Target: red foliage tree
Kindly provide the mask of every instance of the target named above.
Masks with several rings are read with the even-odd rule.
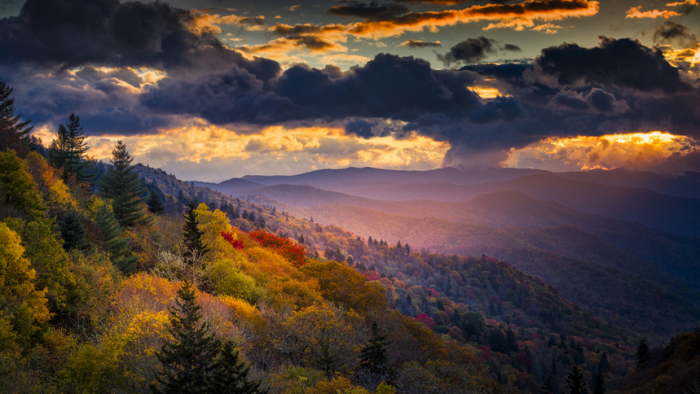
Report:
[[[249,236],[263,246],[274,250],[297,267],[305,265],[308,261],[303,247],[298,245],[292,241],[261,230],[256,230],[249,233]]]
[[[432,330],[436,325],[435,321],[429,316],[427,314],[423,313],[415,317],[415,320],[422,322]]]
[[[224,239],[232,245],[234,249],[241,250],[245,247],[242,241],[233,238],[233,234],[228,232],[222,232],[221,234]]]

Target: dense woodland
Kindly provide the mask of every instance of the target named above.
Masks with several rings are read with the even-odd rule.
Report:
[[[641,313],[640,308],[614,312],[629,319],[612,322],[591,313],[596,307],[612,309],[598,290],[559,289],[506,263],[484,255],[468,257],[430,253],[404,244],[360,237],[335,226],[316,224],[312,218],[295,218],[275,205],[235,198],[181,181],[160,170],[133,164],[126,145],[117,142],[110,164],[92,162],[78,115],[68,118],[48,147],[29,137],[29,124],[15,114],[9,86],[0,84],[0,393],[106,393],[199,392],[290,393],[568,393],[628,391],[647,392],[690,392],[700,384],[694,369],[698,351],[697,333],[678,334],[665,348],[657,335],[650,350],[644,338],[656,330],[635,330],[628,315]],[[574,296],[599,297],[581,307]]]

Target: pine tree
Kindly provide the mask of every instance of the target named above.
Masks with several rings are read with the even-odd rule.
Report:
[[[12,96],[13,89],[0,79],[0,152],[6,152],[11,149],[15,151],[20,157],[25,157],[31,149],[32,144],[29,134],[32,128],[29,124],[29,120],[22,122],[21,115],[15,115],[15,100]]]
[[[381,332],[376,321],[371,324],[371,336],[367,344],[361,349],[360,362],[356,371],[356,379],[367,387],[367,382],[372,386],[377,385],[383,381],[391,384],[393,379],[393,372],[389,363],[388,353],[386,347],[390,344],[386,340],[388,336]],[[374,389],[374,387],[369,388]]]
[[[641,339],[637,349],[636,356],[636,370],[639,371],[643,370],[648,364],[651,360],[651,355],[650,350],[646,342],[646,339]]]
[[[506,333],[506,341],[509,351],[518,353],[519,349],[519,348],[515,339],[515,335],[513,331],[508,326]]]
[[[59,223],[59,230],[64,241],[63,246],[66,251],[74,249],[84,251],[88,249],[92,246],[86,239],[86,230],[83,224],[82,224],[80,216],[73,210],[68,210],[63,215]]]
[[[225,342],[217,359],[214,365],[214,372],[209,382],[207,393],[214,394],[266,394],[268,390],[260,388],[260,382],[256,381],[248,381],[248,376],[250,371],[250,367],[246,365],[244,361],[239,359],[239,353],[231,340]]]
[[[300,234],[299,239],[298,237],[298,241],[300,244],[304,244],[305,240],[303,234]]]
[[[578,366],[574,366],[571,372],[567,378],[567,386],[569,390],[569,394],[587,394],[587,386],[582,373]]]
[[[184,234],[183,242],[185,247],[184,258],[191,264],[193,263],[192,258],[201,258],[210,250],[205,247],[202,240],[202,236],[204,235],[204,231],[199,229],[198,225],[198,221],[196,216],[194,203],[190,201],[185,215]]]
[[[161,201],[156,192],[152,190],[148,201],[148,209],[152,214],[157,215],[163,213],[165,209],[162,202]]]
[[[59,124],[57,137],[50,146],[49,157],[49,162],[55,167],[60,169],[62,179],[67,183],[70,179],[74,179],[79,183],[87,183],[91,182],[93,177],[90,173],[90,168],[93,163],[85,155],[89,148],[85,141],[86,137],[80,124],[79,116],[72,113],[65,124]]]
[[[603,352],[601,359],[598,366],[598,370],[603,373],[606,373],[610,371],[610,366],[607,354],[606,352]]]
[[[104,204],[97,209],[96,223],[102,234],[105,246],[110,256],[111,262],[125,274],[128,275],[132,273],[136,270],[136,265],[138,261],[138,257],[132,255],[128,245],[128,240],[121,237],[122,233],[122,228],[116,220],[111,209],[108,205]]]
[[[324,373],[329,380],[334,376],[337,369],[337,362],[334,356],[331,354],[330,349],[328,344],[322,345],[321,354],[315,361],[316,366]]]
[[[213,375],[216,371],[215,363],[222,343],[210,333],[210,325],[206,322],[199,323],[202,317],[201,308],[196,302],[195,291],[186,280],[177,293],[176,308],[169,308],[170,318],[168,331],[173,340],[165,340],[161,350],[155,354],[163,367],[162,373],[157,378],[160,387],[151,386],[152,392],[162,394],[185,394],[206,393]]]
[[[137,174],[133,172],[132,159],[126,149],[126,146],[119,140],[112,152],[113,157],[110,161],[115,167],[102,177],[101,182],[101,191],[105,197],[112,200],[112,204],[114,215],[122,227],[129,228],[135,225],[141,225],[148,226],[154,218],[146,213],[146,207],[141,196],[145,191]]]
[[[604,379],[603,372],[599,370],[597,373],[594,381],[593,394],[606,394],[606,390],[605,381]]]
[[[551,362],[551,373],[549,377],[545,383],[550,393],[558,394],[560,389],[560,384],[557,366],[556,361],[554,355],[552,355]]]

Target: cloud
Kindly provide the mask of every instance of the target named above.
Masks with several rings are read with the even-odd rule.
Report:
[[[662,10],[664,11],[656,10],[646,11],[642,12],[641,10],[642,6],[637,6],[629,9],[626,13],[626,18],[665,18],[667,19],[671,17],[679,16],[682,14],[676,11]]]
[[[438,54],[438,59],[448,67],[454,64],[464,63],[466,64],[478,62],[484,59],[490,54],[496,53],[498,51],[519,51],[521,50],[517,45],[507,44],[501,46],[497,40],[491,39],[482,36],[477,38],[470,38],[455,45],[444,55]]]
[[[133,67],[161,65],[176,65],[185,63],[191,56],[190,51],[205,47],[221,47],[220,43],[210,31],[198,29],[195,14],[159,2],[148,4],[133,2],[120,4],[118,0],[97,0],[90,2],[71,0],[27,0],[18,16],[0,19],[0,51],[3,55],[3,63],[31,63],[44,67],[58,67],[69,68],[87,64],[96,64]]]
[[[371,21],[379,21],[394,20],[401,16],[409,13],[409,8],[405,6],[396,4],[380,4],[376,2],[367,3],[354,1],[349,1],[337,6],[330,8],[327,13],[334,16],[351,17],[359,18]]]
[[[664,23],[656,27],[653,34],[653,39],[655,43],[668,44],[677,43],[683,46],[688,46],[697,43],[698,39],[695,35],[691,33],[689,28],[681,24],[671,21],[665,21]]]
[[[288,10],[292,12],[300,8],[303,8],[303,5],[296,4],[298,5],[294,5],[287,7],[287,11]]]
[[[644,46],[636,40],[626,39],[616,40],[601,36],[601,42],[597,48],[584,48],[574,44],[564,44],[542,50],[542,54],[535,62],[545,75],[555,77],[559,85],[568,86],[579,84],[603,84],[634,89],[647,92],[660,91],[671,94],[681,92],[688,92],[692,90],[691,85],[682,79],[679,71],[668,63],[659,49],[652,49]]]
[[[402,43],[398,46],[403,46],[408,47],[413,49],[418,48],[429,48],[442,47],[440,41],[430,42],[425,42],[421,40],[410,40]]]

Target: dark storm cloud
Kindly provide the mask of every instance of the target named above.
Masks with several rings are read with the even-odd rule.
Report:
[[[698,39],[695,35],[691,33],[689,28],[681,24],[671,21],[666,21],[654,30],[653,39],[655,43],[669,44],[676,43],[684,46],[691,44],[697,43]]]
[[[366,3],[354,1],[347,1],[340,5],[330,8],[327,13],[334,16],[351,17],[359,18],[370,21],[381,21],[394,20],[403,15],[409,13],[409,8],[405,6],[396,4],[382,4],[375,2]]]
[[[628,39],[621,39],[617,40],[604,37],[600,37],[601,41],[597,48],[584,48],[574,44],[564,44],[560,46],[544,49],[536,62],[544,74],[555,77],[560,85],[565,86],[580,84],[599,84],[634,89],[645,92],[660,91],[670,94],[682,92],[689,92],[692,88],[687,82],[683,81],[678,70],[667,62],[660,49],[652,49],[644,46],[636,40]]]
[[[345,128],[346,134],[350,134],[359,136],[359,137],[367,139],[374,136],[371,129],[377,124],[361,119],[356,119],[346,123]]]
[[[38,65],[50,67],[58,66],[67,68],[88,64],[98,64],[120,66],[144,66],[181,64],[191,56],[190,51],[207,46],[220,46],[220,42],[210,34],[195,34],[190,28],[194,22],[194,16],[188,11],[175,8],[160,2],[149,4],[134,2],[120,4],[118,0],[79,1],[75,0],[29,0],[23,5],[19,16],[0,19],[0,51],[3,55],[3,63],[14,62],[32,62]]]
[[[447,68],[454,64],[465,63],[473,63],[478,62],[486,58],[489,54],[493,54],[500,50],[505,51],[518,51],[522,50],[518,46],[510,44],[506,44],[503,46],[499,46],[499,41],[481,36],[477,38],[470,38],[455,45],[445,55],[437,54],[439,60],[444,63]]]
[[[150,109],[163,113],[187,113],[201,117],[218,124],[241,122],[268,124],[315,119],[334,121],[349,118],[381,118],[413,122],[424,125],[448,124],[460,121],[471,121],[480,123],[513,116],[512,103],[503,103],[501,107],[492,103],[484,104],[478,96],[467,88],[481,79],[470,71],[433,70],[428,62],[421,59],[380,54],[364,66],[354,68],[339,76],[334,70],[322,70],[301,66],[293,66],[277,78],[264,83],[246,77],[235,70],[225,70],[196,77],[187,76],[169,77],[159,81],[156,87],[142,95],[141,102]]]
[[[410,40],[403,43],[399,45],[402,46],[408,47],[413,49],[420,48],[431,48],[442,47],[442,45],[438,42],[426,42],[419,40]]]

